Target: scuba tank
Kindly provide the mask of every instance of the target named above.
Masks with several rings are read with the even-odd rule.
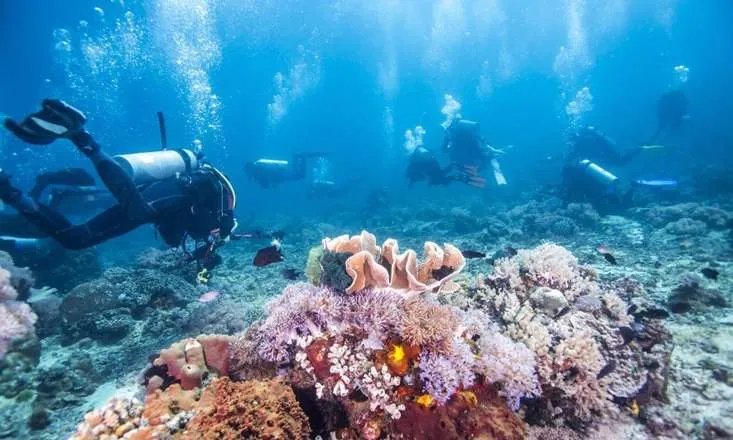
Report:
[[[258,167],[265,169],[286,169],[289,167],[289,163],[287,160],[265,159],[258,159],[253,163]]]
[[[619,181],[618,177],[587,159],[579,161],[579,165],[585,174],[589,176],[602,185],[608,187],[615,186]]]
[[[179,173],[185,174],[191,172],[199,167],[199,159],[193,151],[186,149],[168,150],[140,153],[126,154],[114,156],[114,160],[120,165],[136,184],[143,184],[172,177]]]

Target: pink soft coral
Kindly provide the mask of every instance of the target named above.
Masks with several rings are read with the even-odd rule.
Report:
[[[37,318],[28,305],[22,302],[15,300],[17,293],[10,283],[10,272],[4,269],[0,268],[0,359],[5,355],[12,341],[16,339],[21,338],[33,333],[33,327]]]

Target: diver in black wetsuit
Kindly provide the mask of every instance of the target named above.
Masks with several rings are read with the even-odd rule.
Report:
[[[480,123],[456,116],[447,128],[443,144],[443,149],[449,156],[454,167],[468,176],[480,178],[483,171],[487,166],[491,165],[497,185],[506,185],[506,181],[496,157],[504,152],[494,148],[480,135]],[[473,186],[482,187],[486,184],[484,179],[483,185],[473,184]]]
[[[602,167],[611,166],[622,166],[627,164],[641,152],[643,147],[637,147],[623,153],[619,151],[614,141],[592,126],[585,126],[575,133],[570,141],[570,149],[562,173],[562,197],[569,202],[589,203],[601,212],[609,212],[627,207],[631,201],[632,191],[622,192],[619,188],[620,179]]]
[[[689,101],[685,94],[681,88],[674,88],[664,93],[659,99],[657,103],[657,111],[658,123],[657,128],[648,143],[653,144],[663,140],[673,132],[680,128],[687,116]]]
[[[44,204],[54,211],[62,212],[66,215],[88,215],[110,207],[115,203],[111,196],[106,190],[96,187],[93,177],[84,170],[71,168],[64,170],[44,173],[36,177],[35,185],[27,194],[38,204]],[[59,243],[42,232],[17,212],[7,212],[0,209],[0,250],[8,252],[19,265],[37,268],[51,267],[62,263],[65,249]]]
[[[417,182],[425,180],[429,186],[445,186],[449,185],[453,182],[466,180],[470,177],[466,174],[455,173],[453,164],[445,167],[441,166],[434,154],[424,147],[417,147],[410,156],[406,172],[409,187],[411,187]]]
[[[258,183],[263,188],[273,188],[284,182],[302,180],[306,177],[307,171],[307,161],[311,158],[323,157],[327,153],[300,153],[293,156],[292,160],[280,160],[263,158],[245,163],[245,172],[250,178]]]
[[[36,201],[11,185],[10,176],[0,170],[0,199],[17,210],[29,222],[44,234],[54,239],[67,249],[84,249],[122,235],[144,224],[153,224],[168,246],[184,246],[188,236],[198,244],[191,257],[203,265],[204,281],[209,279],[205,273],[221,261],[215,253],[216,248],[225,243],[236,226],[234,215],[236,196],[230,183],[218,170],[206,164],[169,177],[138,186],[119,164],[102,150],[89,133],[83,129],[86,118],[82,112],[59,100],[43,100],[42,110],[27,117],[20,123],[6,118],[5,126],[20,139],[31,144],[46,145],[60,138],[69,139],[81,153],[90,159],[104,184],[116,201],[116,204],[83,224],[74,225],[62,214]]]

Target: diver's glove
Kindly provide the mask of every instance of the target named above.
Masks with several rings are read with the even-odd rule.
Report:
[[[10,119],[5,119],[4,126],[20,139],[28,143],[38,145],[46,145],[61,137],[69,138],[73,141],[82,133],[86,118],[82,112],[61,100],[53,99],[47,99],[42,102],[42,109],[28,116],[20,123]]]

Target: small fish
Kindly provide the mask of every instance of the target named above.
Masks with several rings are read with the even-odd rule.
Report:
[[[286,268],[281,271],[282,276],[286,279],[291,280],[295,280],[301,276],[302,274],[301,272],[295,269],[291,268]]]
[[[263,267],[285,260],[280,250],[280,246],[278,241],[273,239],[273,244],[265,248],[259,250],[256,254],[253,261],[253,265],[257,267]]]
[[[637,334],[635,330],[630,327],[626,326],[622,326],[618,328],[619,333],[623,340],[624,341],[623,346],[627,345],[636,338]]]
[[[209,291],[209,292],[202,294],[198,299],[199,302],[205,303],[213,301],[217,299],[221,294],[221,292],[217,291]]]
[[[609,263],[613,265],[617,265],[617,261],[613,254],[612,253],[611,249],[604,245],[599,245],[596,249]]]
[[[663,309],[659,308],[647,308],[649,309],[644,309],[640,311],[635,310],[629,313],[633,314],[637,318],[661,319],[665,319],[669,317],[670,313]]]
[[[660,362],[656,360],[654,360],[649,363],[650,364],[645,365],[646,368],[651,371],[655,371],[657,369],[661,366]]]
[[[487,257],[485,253],[472,250],[462,250],[461,252],[464,257],[468,259],[483,258]]]
[[[597,379],[599,380],[606,376],[610,374],[614,371],[616,367],[616,363],[614,360],[610,360],[599,372],[597,375]]]
[[[507,246],[498,250],[493,254],[489,260],[493,264],[497,260],[504,258],[510,258],[514,257],[517,253],[516,249],[510,246]]]
[[[702,268],[701,272],[706,278],[714,280],[717,280],[719,275],[719,271],[716,270],[711,268]]]

